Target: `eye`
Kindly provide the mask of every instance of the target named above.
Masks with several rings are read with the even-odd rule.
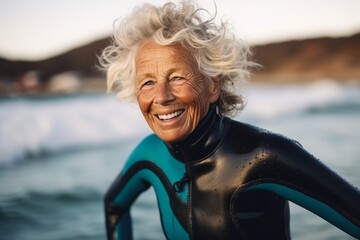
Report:
[[[179,85],[185,82],[186,80],[184,77],[176,76],[172,77],[170,80],[170,84],[175,85]]]
[[[153,87],[151,86],[154,86],[155,82],[154,80],[145,80],[147,81],[143,81],[140,86],[140,90],[147,90]]]

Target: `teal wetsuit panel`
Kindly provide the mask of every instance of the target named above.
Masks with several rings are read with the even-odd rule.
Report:
[[[187,239],[188,237],[187,233],[178,221],[172,210],[169,191],[164,184],[165,179],[171,186],[176,182],[180,180],[185,174],[185,165],[182,163],[174,159],[169,153],[163,142],[156,135],[150,135],[141,142],[131,154],[123,169],[121,174],[125,176],[130,174],[129,179],[122,189],[115,198],[115,204],[124,208],[129,208],[139,194],[147,189],[144,185],[144,181],[151,185],[153,187],[156,194],[162,223],[166,236],[172,239]],[[177,193],[172,191],[171,194],[177,194],[184,203],[186,203],[187,195],[187,185],[185,185],[183,191]],[[117,227],[121,229],[123,224],[128,224],[130,223],[120,221]]]
[[[249,188],[248,190],[254,190],[258,189],[267,190],[276,193],[285,198],[299,205],[323,218],[329,222],[333,224],[339,228],[355,237],[360,239],[360,228],[351,222],[341,214],[334,209],[328,205],[313,198],[305,194],[285,186],[279,184],[271,183],[262,183]]]

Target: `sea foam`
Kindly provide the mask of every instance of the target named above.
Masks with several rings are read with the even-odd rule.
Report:
[[[142,134],[148,134],[150,131],[144,121],[136,105],[117,101],[113,96],[106,95],[86,96],[88,95],[64,98],[16,98],[3,101],[0,102],[0,165],[5,164],[9,164],[30,157],[36,157],[45,154],[50,154],[77,148],[83,148],[101,145],[123,140]]]

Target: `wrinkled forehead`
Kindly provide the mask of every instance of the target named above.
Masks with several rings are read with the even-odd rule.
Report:
[[[137,49],[136,58],[137,58],[144,52],[151,52],[155,53],[159,51],[163,52],[167,52],[167,53],[181,56],[188,59],[189,61],[192,57],[193,59],[192,53],[189,49],[185,48],[181,43],[176,43],[168,45],[164,45],[151,41],[147,41],[140,44]]]
[[[170,63],[183,65],[187,65],[193,70],[197,69],[197,64],[194,58],[189,50],[184,47],[179,43],[171,45],[161,45],[157,43],[153,42],[145,42],[138,47],[135,59],[136,68],[139,70],[144,66],[149,65],[155,65],[160,63],[162,64],[166,63]]]

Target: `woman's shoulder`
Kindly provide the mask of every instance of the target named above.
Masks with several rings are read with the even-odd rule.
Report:
[[[231,119],[231,124],[229,133],[229,137],[242,143],[251,143],[254,147],[254,145],[264,147],[271,147],[273,148],[278,147],[282,148],[287,147],[291,147],[298,148],[302,149],[302,145],[296,140],[277,132],[247,123],[236,121]]]
[[[164,154],[169,154],[166,152],[168,152],[164,142],[157,136],[154,134],[150,134],[142,139],[137,145],[134,149],[130,155],[128,160],[133,162],[146,160],[147,161],[156,161],[156,159],[163,157]]]
[[[159,144],[163,145],[163,142],[157,135],[153,134],[149,134],[149,135],[145,137],[141,140],[137,146],[137,148],[146,148],[150,147],[150,148],[155,146]]]
[[[160,138],[154,134],[151,134],[145,137],[141,140],[139,142],[134,149],[132,153],[132,155],[141,153],[143,154],[151,152],[157,149],[158,148],[162,148],[164,144]]]

